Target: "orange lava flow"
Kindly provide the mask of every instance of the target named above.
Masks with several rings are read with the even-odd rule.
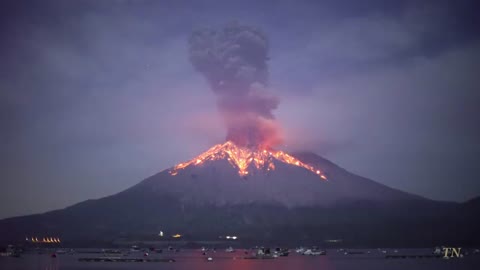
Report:
[[[232,166],[238,169],[239,175],[244,176],[249,174],[248,167],[253,164],[258,169],[264,169],[268,171],[276,169],[273,160],[276,160],[306,169],[318,175],[322,180],[327,180],[326,176],[318,169],[315,169],[314,167],[304,163],[292,156],[282,151],[266,150],[254,150],[247,148],[240,147],[229,141],[228,141],[223,144],[218,144],[196,157],[189,161],[176,165],[170,172],[171,175],[177,175],[178,171],[192,165],[194,166],[199,165],[206,161],[210,161],[223,159],[227,159]]]

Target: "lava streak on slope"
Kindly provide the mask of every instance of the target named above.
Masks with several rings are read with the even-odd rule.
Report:
[[[306,169],[318,175],[322,180],[327,180],[326,176],[318,169],[304,163],[292,156],[282,151],[253,149],[245,147],[240,147],[231,142],[230,140],[222,144],[218,144],[196,157],[189,161],[176,165],[170,172],[171,175],[176,175],[178,171],[190,166],[196,166],[208,161],[227,159],[232,166],[238,169],[239,175],[244,176],[249,175],[249,168],[252,163],[256,169],[269,171],[275,169],[275,166],[273,162],[275,160]]]

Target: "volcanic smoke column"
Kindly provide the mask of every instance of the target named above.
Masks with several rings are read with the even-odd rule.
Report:
[[[205,76],[217,98],[217,106],[224,119],[227,129],[227,140],[231,141],[240,146],[254,148],[268,148],[281,142],[279,129],[272,112],[279,104],[278,98],[270,94],[267,89],[268,75],[268,69],[267,65],[269,44],[266,35],[259,30],[252,27],[241,25],[237,23],[231,23],[221,30],[205,29],[194,31],[189,38],[189,52],[190,60],[195,69]]]

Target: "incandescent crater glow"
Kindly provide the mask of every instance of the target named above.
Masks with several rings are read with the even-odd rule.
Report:
[[[292,156],[282,151],[262,149],[254,149],[238,146],[230,141],[228,141],[222,144],[217,144],[205,152],[187,162],[180,163],[173,168],[170,172],[171,175],[176,175],[181,170],[189,166],[196,166],[200,165],[206,161],[211,161],[225,159],[235,168],[238,169],[239,176],[245,176],[249,174],[250,165],[253,165],[256,169],[269,171],[275,169],[274,160],[286,163],[291,165],[300,167],[310,171],[318,175],[323,180],[327,180],[326,176],[319,170],[310,165],[304,163]]]

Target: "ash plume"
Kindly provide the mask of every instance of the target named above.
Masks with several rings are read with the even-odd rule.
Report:
[[[269,45],[267,36],[258,29],[236,23],[231,23],[220,30],[206,28],[194,31],[189,38],[189,58],[195,69],[204,75],[217,98],[217,104],[219,111],[222,115],[227,129],[227,139],[241,146],[267,148],[279,143],[281,140],[278,126],[273,114],[279,103],[279,99],[268,91],[267,85],[268,81],[268,65],[267,67]]]

